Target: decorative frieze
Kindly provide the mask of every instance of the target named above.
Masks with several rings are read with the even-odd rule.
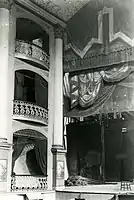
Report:
[[[77,70],[77,71],[81,70],[97,68],[104,67],[112,66],[113,65],[122,63],[127,62],[134,61],[134,54],[133,47],[127,47],[129,48],[124,47],[126,48],[116,49],[113,51],[109,52],[106,54],[105,55],[102,51],[100,54],[94,53],[88,55],[82,59],[80,57],[74,58],[73,57],[69,59],[68,60],[67,55],[64,60],[64,71],[67,72],[72,72]]]

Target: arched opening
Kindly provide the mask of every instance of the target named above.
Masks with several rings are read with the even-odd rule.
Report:
[[[22,175],[41,176],[47,176],[47,138],[39,132],[34,130],[26,129],[22,129],[24,130],[20,130],[14,133],[13,140],[13,145],[12,164],[12,174],[15,175]]]
[[[19,40],[26,41],[30,43],[32,43],[39,47],[41,47],[49,56],[49,36],[42,28],[42,27],[31,20],[22,18],[17,18],[16,25],[16,39]]]
[[[20,59],[27,63],[36,67],[42,68],[46,70],[50,69],[49,68],[49,36],[47,32],[39,25],[31,20],[22,18],[18,18],[16,24],[16,34],[15,53],[15,57]]]
[[[48,84],[46,80],[41,77],[41,76],[36,73],[32,71],[26,70],[17,70],[15,73],[15,91],[14,98],[15,100],[19,100],[29,102],[34,103],[37,105],[47,109],[48,107]]]

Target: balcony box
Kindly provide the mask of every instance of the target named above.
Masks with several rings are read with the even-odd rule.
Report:
[[[49,56],[45,52],[42,47],[39,46],[31,42],[24,41],[20,40],[16,40],[15,51],[15,57],[23,60],[28,63],[33,65],[37,67],[39,67],[43,69],[49,70]]]

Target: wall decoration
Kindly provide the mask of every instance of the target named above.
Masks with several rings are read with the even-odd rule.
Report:
[[[64,177],[64,161],[57,161],[57,178],[59,179],[63,179]]]
[[[5,159],[0,159],[0,182],[6,182],[7,180],[7,160]]]

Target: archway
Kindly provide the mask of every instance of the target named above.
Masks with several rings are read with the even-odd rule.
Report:
[[[16,23],[16,38],[17,40],[21,40],[31,42],[38,46],[42,47],[44,51],[48,54],[49,54],[49,36],[45,30],[43,30],[43,28],[39,25],[33,21],[27,18],[17,18]],[[27,31],[24,31],[25,30]]]
[[[17,131],[14,133],[13,140],[13,145],[12,164],[12,174],[17,175],[30,175],[37,176],[35,175],[47,176],[47,138],[41,133],[37,131],[29,129],[24,129]]]
[[[15,73],[15,92],[14,99],[17,100],[25,101],[29,102],[34,103],[39,106],[43,107],[47,109],[48,107],[48,85],[47,81],[38,74],[32,71],[28,70],[17,70]]]

